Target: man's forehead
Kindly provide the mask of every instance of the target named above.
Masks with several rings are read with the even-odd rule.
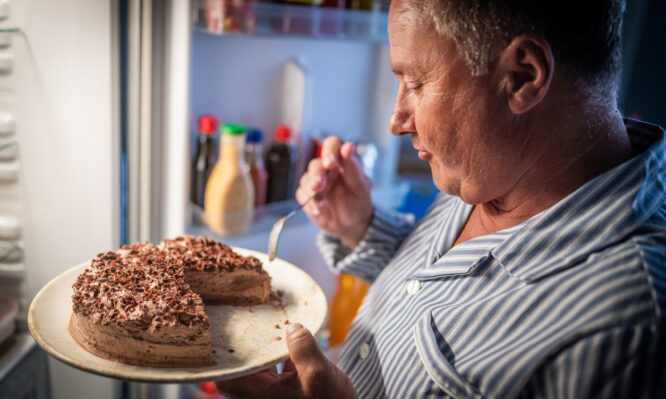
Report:
[[[456,58],[456,46],[452,39],[436,34],[431,30],[427,30],[422,27],[414,26],[403,26],[402,28],[392,30],[390,37],[390,52],[391,66],[393,73],[397,76],[401,76],[406,74],[413,75],[427,75],[434,63],[444,62]]]

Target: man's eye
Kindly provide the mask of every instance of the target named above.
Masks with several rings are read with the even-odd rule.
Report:
[[[422,86],[422,84],[417,82],[409,82],[405,84],[407,90],[412,91],[418,91]]]

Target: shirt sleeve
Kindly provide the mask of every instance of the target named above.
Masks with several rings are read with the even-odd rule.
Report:
[[[317,244],[327,265],[335,273],[341,273],[350,274],[372,283],[392,258],[400,244],[413,229],[415,221],[412,215],[375,208],[372,220],[364,237],[358,245],[352,251],[337,238],[327,233],[320,233],[317,239]]]
[[[653,324],[633,328],[619,327],[609,331],[600,332],[584,338],[548,359],[534,374],[524,387],[520,397],[529,398],[647,398],[666,397],[666,355],[664,337],[664,326],[662,322],[660,327]]]

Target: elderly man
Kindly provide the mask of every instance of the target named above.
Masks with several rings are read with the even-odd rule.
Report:
[[[299,201],[323,190],[325,198],[305,208],[310,218],[326,232],[319,241],[323,255],[335,270],[360,276],[372,284],[347,337],[337,368],[322,355],[308,330],[295,324],[286,333],[291,359],[282,375],[269,372],[218,384],[224,393],[246,397],[412,398],[417,397],[665,397],[666,232],[666,140],[660,127],[622,118],[615,105],[620,62],[619,39],[623,2],[616,0],[563,1],[393,0],[389,14],[390,61],[400,84],[390,125],[393,135],[409,135],[420,158],[429,163],[436,186],[443,192],[420,221],[372,207],[368,183],[352,156],[353,146],[333,138],[325,141],[322,160],[311,162],[296,194]],[[327,170],[334,170],[334,177],[325,178]]]

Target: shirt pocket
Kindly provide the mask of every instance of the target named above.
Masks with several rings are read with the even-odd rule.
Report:
[[[437,337],[441,335],[436,326],[432,313],[428,312],[425,316],[420,319],[413,328],[413,337],[418,354],[425,370],[431,379],[446,393],[454,398],[483,398],[483,396],[475,386],[466,380],[451,363],[443,352],[451,348],[441,348],[440,345],[447,345],[438,343]]]

